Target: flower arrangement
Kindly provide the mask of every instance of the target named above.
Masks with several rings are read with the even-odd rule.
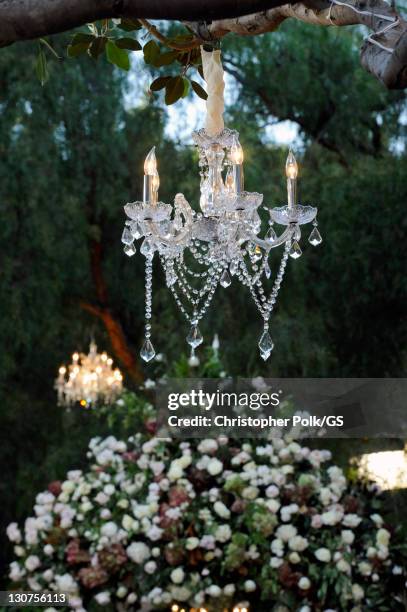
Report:
[[[314,450],[289,440],[239,442],[225,438],[176,442],[137,434],[124,442],[113,437],[91,439],[88,455],[91,465],[88,471],[70,470],[65,481],[51,483],[48,490],[37,496],[33,517],[26,519],[23,531],[14,522],[7,528],[8,537],[13,542],[16,559],[10,566],[10,578],[17,586],[32,590],[60,591],[70,594],[70,610],[83,611],[100,607],[109,610],[177,610],[194,608],[215,611],[226,609],[324,611],[401,610],[403,605],[398,596],[405,577],[395,535],[378,512],[378,496],[375,487],[349,484],[341,469],[332,465],[330,451]]]

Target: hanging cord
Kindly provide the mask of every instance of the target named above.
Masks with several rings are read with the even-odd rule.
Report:
[[[224,128],[223,112],[224,110],[224,73],[221,61],[221,53],[219,49],[214,49],[210,51],[206,51],[202,45],[201,47],[202,65],[204,77],[207,87],[206,113],[205,130],[209,136],[214,136],[220,133]]]
[[[388,21],[392,22],[383,28],[373,33],[372,35],[368,36],[366,40],[388,52],[393,53],[394,49],[385,46],[373,38],[375,36],[379,36],[385,33],[396,26],[400,23],[400,19],[391,17],[390,16],[359,9],[345,2],[341,2],[340,0],[331,0],[331,3],[329,11],[328,18],[331,24],[334,25],[331,18],[331,13],[333,5],[343,6],[348,8],[359,14],[373,17]]]

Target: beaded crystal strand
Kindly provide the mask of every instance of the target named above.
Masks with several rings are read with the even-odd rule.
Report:
[[[152,303],[152,265],[153,257],[145,257],[145,272],[146,276],[145,281],[145,322],[146,320],[145,329],[145,340],[140,353],[142,359],[147,362],[151,361],[154,357],[156,353],[153,345],[150,339],[151,337],[151,325]]]

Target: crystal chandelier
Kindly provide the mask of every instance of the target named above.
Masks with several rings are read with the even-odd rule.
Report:
[[[297,259],[301,254],[299,243],[301,235],[300,225],[312,222],[314,226],[308,241],[315,246],[322,242],[316,221],[317,207],[299,205],[296,198],[298,165],[290,149],[286,164],[287,188],[287,205],[274,208],[263,207],[269,214],[269,227],[264,237],[260,237],[261,223],[259,212],[263,198],[262,194],[245,191],[243,181],[243,150],[239,142],[239,132],[225,128],[223,123],[224,91],[223,72],[219,50],[207,51],[201,48],[203,70],[208,90],[206,127],[192,134],[193,140],[198,149],[200,173],[200,212],[193,210],[182,193],[175,195],[174,206],[158,201],[159,178],[154,146],[145,159],[143,200],[126,204],[124,208],[129,219],[125,223],[122,239],[125,253],[130,257],[136,253],[135,241],[143,238],[140,251],[145,258],[145,338],[140,355],[147,362],[154,358],[155,350],[151,341],[152,290],[152,273],[153,259],[156,252],[165,273],[166,282],[181,312],[191,327],[186,339],[193,350],[204,341],[198,325],[210,306],[217,286],[227,288],[234,277],[247,287],[263,320],[263,329],[258,344],[262,359],[267,360],[274,346],[269,331],[269,322],[285,272],[288,258]],[[282,258],[274,282],[268,292],[265,287],[271,276],[269,257],[271,249],[283,246]],[[274,223],[285,227],[278,237],[273,227]]]
[[[74,352],[72,356],[72,363],[67,367],[61,365],[55,385],[58,395],[58,405],[69,407],[78,402],[81,406],[86,407],[100,403],[108,404],[117,398],[122,391],[122,375],[119,369],[113,369],[113,360],[104,352],[99,354],[95,343],[91,342],[88,354]]]

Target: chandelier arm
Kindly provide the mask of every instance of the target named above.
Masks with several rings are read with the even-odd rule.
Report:
[[[190,237],[190,231],[192,227],[193,223],[184,224],[183,231],[176,236],[169,238],[167,238],[161,234],[157,230],[157,224],[154,222],[149,220],[145,220],[145,223],[153,236],[155,240],[159,240],[163,244],[167,246],[173,246],[180,245],[184,242],[185,238]]]
[[[272,242],[261,239],[256,236],[250,237],[250,240],[268,252],[273,248],[277,247],[285,243],[293,238],[295,233],[295,238],[298,242],[301,236],[301,230],[290,226],[288,226],[284,232]]]

